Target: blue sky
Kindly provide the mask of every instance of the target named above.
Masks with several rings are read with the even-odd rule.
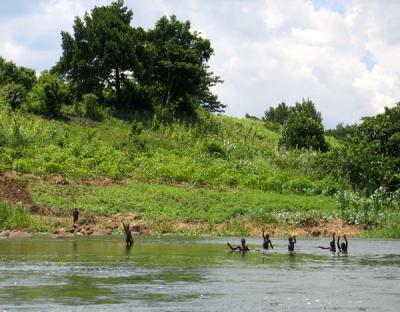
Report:
[[[228,107],[226,114],[242,117],[247,113],[261,117],[266,109],[283,101],[291,105],[305,97],[312,99],[322,113],[325,125],[330,128],[341,122],[357,122],[362,116],[375,114],[400,100],[400,18],[400,1],[392,0],[254,0],[248,1],[230,0],[125,0],[126,5],[134,11],[133,25],[149,28],[163,15],[176,14],[179,19],[190,19],[193,28],[211,40],[215,53],[210,62],[211,69],[225,81],[214,90]],[[81,16],[95,5],[106,5],[110,1],[80,0],[16,0],[12,1],[0,1],[0,55],[20,65],[34,68],[39,72],[54,65],[61,53],[60,30],[71,31],[74,17]]]

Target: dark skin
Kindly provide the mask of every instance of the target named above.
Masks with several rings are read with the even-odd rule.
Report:
[[[335,233],[333,233],[332,236],[332,241],[330,241],[330,247],[328,247],[318,246],[318,248],[324,249],[328,249],[332,252],[336,252],[335,239]]]
[[[75,224],[78,220],[79,216],[79,212],[77,208],[76,207],[73,211],[72,216],[73,214],[73,224]]]
[[[347,254],[348,246],[348,242],[345,234],[343,237],[343,238],[345,241],[340,244],[340,236],[338,236],[337,243],[337,245],[339,252]]]
[[[241,245],[237,245],[239,246],[234,247],[229,243],[226,244],[230,247],[231,251],[239,250],[241,252],[245,252],[249,251],[248,245],[247,247],[244,237],[243,239],[242,237],[241,241]]]
[[[127,225],[123,223],[124,230],[126,235],[126,246],[129,247],[133,246],[134,243],[132,235],[132,230],[129,224],[127,224]]]
[[[269,239],[270,235],[269,234],[265,234],[264,229],[262,233],[263,241],[263,249],[268,250],[269,246],[270,245],[273,250],[273,246],[271,240]]]
[[[294,244],[296,244],[296,236],[293,236],[293,238],[291,237],[290,236],[288,240],[289,242],[288,247],[288,251],[294,251]]]

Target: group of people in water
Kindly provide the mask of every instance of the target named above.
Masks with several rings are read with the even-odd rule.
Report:
[[[123,223],[123,226],[126,238],[126,247],[129,248],[133,246],[134,244],[132,233],[132,229],[129,224]],[[345,234],[343,237],[344,241],[340,242],[340,236],[338,236],[337,241],[337,247],[339,253],[347,254],[348,246],[348,242]],[[249,247],[247,246],[244,238],[241,239],[241,244],[235,247],[234,247],[228,242],[227,244],[232,251],[239,251],[243,253],[250,251]],[[263,242],[262,246],[263,250],[267,250],[270,248],[274,248],[271,240],[270,239],[270,235],[263,230],[262,233]],[[316,248],[327,249],[334,253],[336,252],[336,235],[334,232],[332,235],[332,240],[329,247],[319,246]],[[290,236],[288,239],[288,251],[293,253],[296,242],[296,236]],[[73,220],[73,224],[77,223],[79,216],[79,211],[75,208],[72,214]]]
[[[243,237],[241,240],[241,244],[235,247],[234,247],[228,242],[227,244],[231,251],[239,251],[243,253],[250,251],[249,247],[246,245],[246,241]],[[345,234],[343,237],[344,241],[340,242],[340,236],[338,236],[337,241],[337,245],[339,253],[347,254],[348,246],[348,242]],[[274,248],[269,234],[265,234],[264,229],[262,233],[263,242],[262,246],[264,251],[270,248],[268,247]],[[332,240],[329,247],[319,246],[317,248],[325,249],[329,249],[331,252],[336,253],[336,243],[335,239],[337,234],[333,233]],[[288,252],[294,252],[294,247],[296,243],[296,236],[290,236],[288,239]]]

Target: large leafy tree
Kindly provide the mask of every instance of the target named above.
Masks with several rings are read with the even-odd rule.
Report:
[[[198,32],[192,32],[190,28],[191,26],[189,21],[181,22],[174,15],[169,18],[164,16],[156,23],[155,28],[149,31],[148,38],[152,53],[151,81],[153,86],[153,93],[157,96],[162,107],[175,111],[181,111],[188,112],[195,106],[202,106],[211,111],[221,112],[225,106],[220,103],[215,95],[211,94],[210,87],[222,81],[211,73],[207,64],[214,51],[213,52],[210,41],[199,36]]]
[[[56,65],[55,70],[59,72],[66,78],[72,81],[76,94],[80,99],[84,93],[93,93],[101,95],[101,91],[105,88],[110,88],[116,92],[117,98],[120,98],[121,86],[129,75],[134,74],[138,66],[138,61],[136,55],[137,42],[135,35],[135,31],[130,24],[133,14],[124,4],[122,0],[118,0],[107,6],[103,6],[95,7],[90,13],[85,13],[83,19],[76,17],[73,27],[74,31],[73,35],[66,32],[62,32],[62,45],[63,53],[58,64]]]
[[[352,134],[346,138],[342,147],[331,151],[323,157],[321,163],[327,172],[336,174],[338,178],[345,178],[354,189],[361,190],[368,194],[371,193],[380,187],[383,187],[390,191],[394,191],[400,188],[400,102],[394,108],[385,108],[384,113],[369,117],[364,117],[362,123],[353,127]]]

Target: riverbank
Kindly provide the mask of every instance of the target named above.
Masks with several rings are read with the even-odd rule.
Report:
[[[33,233],[49,233],[54,238],[64,238],[76,235],[100,235],[123,234],[122,222],[129,223],[133,226],[136,235],[148,234],[153,235],[165,234],[188,235],[225,235],[260,236],[262,228],[273,236],[330,236],[332,232],[354,236],[359,236],[363,229],[363,225],[348,225],[340,219],[337,203],[332,197],[318,195],[308,196],[257,191],[256,190],[220,188],[198,188],[188,185],[169,185],[136,183],[132,181],[122,181],[114,182],[110,180],[88,181],[68,181],[59,176],[46,179],[30,175],[18,175],[9,173],[0,177],[0,199],[9,204],[3,204],[3,213],[9,220],[4,221],[1,230],[21,230]],[[78,208],[80,212],[77,228],[71,228],[71,213],[74,208]]]

